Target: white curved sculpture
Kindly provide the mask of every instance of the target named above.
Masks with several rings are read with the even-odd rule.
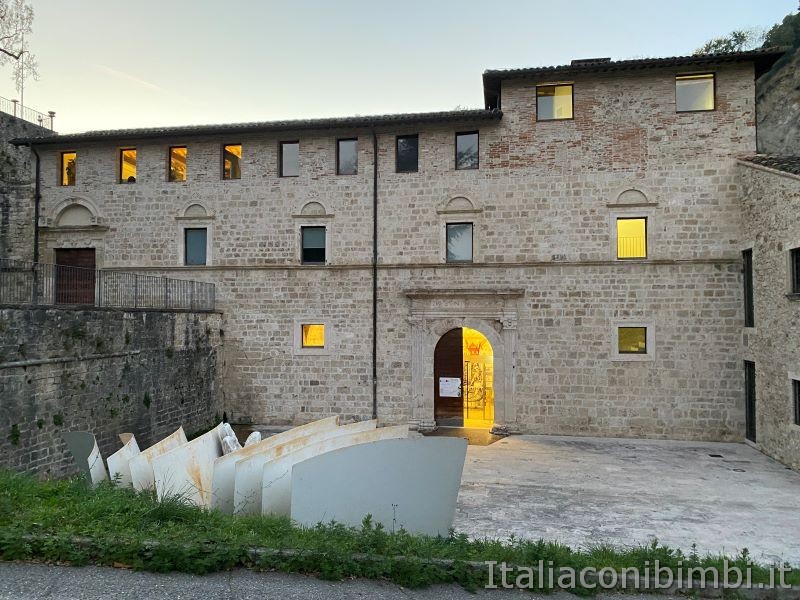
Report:
[[[122,487],[128,487],[132,485],[132,480],[130,466],[130,460],[141,453],[137,442],[133,434],[120,434],[121,439],[125,436],[122,448],[108,457],[107,462],[110,478]]]
[[[392,439],[363,443],[324,453],[295,464],[291,474],[291,519],[302,525],[309,526],[333,520],[346,525],[359,526],[366,515],[371,515],[374,522],[383,524],[387,531],[396,531],[401,527],[409,532],[431,535],[447,535],[452,525],[467,447],[467,439],[440,437],[417,437],[405,439]]]
[[[95,486],[101,482],[108,479],[108,475],[94,435],[89,432],[64,432],[62,436],[74,458],[78,467],[84,474],[91,485]]]
[[[338,417],[334,416],[296,427],[272,436],[216,459],[213,466],[211,507],[217,509],[226,514],[234,514],[234,493],[236,477],[236,464],[240,461],[262,453],[266,453],[273,448],[291,442],[300,438],[307,438],[317,433],[336,428],[338,424]],[[262,469],[258,467],[255,472],[260,473]],[[255,467],[255,462],[251,466]]]
[[[358,432],[334,437],[312,444],[305,445],[295,451],[286,453],[264,464],[262,477],[261,510],[262,514],[271,514],[284,516],[289,516],[291,511],[291,475],[293,466],[305,460],[339,449],[374,441],[408,437],[408,425],[402,425]],[[324,490],[327,497],[327,490],[321,485],[317,490]]]
[[[221,441],[227,433],[226,423],[221,423],[215,428],[196,438],[156,457],[152,461],[153,471],[156,491],[159,499],[169,496],[179,496],[197,506],[206,507],[211,506],[212,488],[212,480],[214,461],[223,455]]]
[[[155,458],[188,442],[182,427],[179,427],[179,429],[131,459],[129,463],[133,488],[138,491],[154,488],[155,482],[152,463]]]
[[[285,443],[270,447],[258,453],[235,463],[234,508],[234,514],[260,514],[262,505],[262,481],[264,465],[282,456],[326,439],[342,436],[347,436],[376,429],[377,424],[375,420],[358,422],[343,426],[330,428],[297,438]]]

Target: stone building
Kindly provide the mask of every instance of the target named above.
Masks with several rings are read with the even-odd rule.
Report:
[[[756,51],[723,55],[616,61],[592,58],[564,66],[484,72],[485,109],[453,112],[91,132],[20,141],[39,150],[42,203],[39,224],[41,260],[214,281],[224,318],[224,404],[231,421],[270,424],[299,423],[332,414],[425,428],[462,423],[516,432],[740,441],[745,435],[745,378],[742,366],[743,281],[741,249],[749,231],[743,226],[737,158],[756,152],[755,81],[781,54]]]

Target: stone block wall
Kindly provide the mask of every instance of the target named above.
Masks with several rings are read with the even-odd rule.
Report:
[[[756,374],[756,443],[763,451],[796,469],[800,469],[800,425],[794,424],[791,379],[800,380],[800,297],[790,295],[789,249],[800,248],[800,176],[776,171],[742,161],[738,168],[742,191],[744,235],[741,248],[753,248],[753,258],[755,327],[743,329],[744,359],[755,362]]]
[[[223,411],[218,376],[220,340],[220,315],[213,313],[195,313],[0,306],[0,467],[58,477],[76,472],[60,433],[76,429],[94,432],[104,458],[121,447],[117,434],[132,431],[143,449],[183,425],[188,435],[220,421]]]

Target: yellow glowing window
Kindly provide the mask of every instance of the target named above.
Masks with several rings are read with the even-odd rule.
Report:
[[[325,328],[324,324],[302,324],[302,347],[319,348],[323,348],[325,339]]]
[[[573,119],[573,87],[570,83],[566,85],[556,85],[536,86],[537,116],[538,121],[552,120]]]
[[[223,180],[241,179],[242,144],[224,145],[223,148]]]
[[[187,147],[183,146],[179,147],[171,147],[169,150],[169,181],[177,182],[186,181],[187,177]]]
[[[137,173],[136,166],[137,154],[136,149],[122,149],[120,152],[120,183],[135,183]]]
[[[714,110],[715,106],[715,83],[713,74],[700,74],[696,75],[685,75],[676,77],[676,112],[684,112],[703,111]]]
[[[62,152],[61,157],[60,174],[61,172],[60,180],[62,186],[73,186],[76,182],[76,172],[77,152]]]
[[[618,218],[616,222],[617,224],[617,259],[643,258],[647,257],[647,218]]]
[[[647,345],[646,341],[647,335],[647,327],[618,327],[618,352],[621,354],[647,354]]]

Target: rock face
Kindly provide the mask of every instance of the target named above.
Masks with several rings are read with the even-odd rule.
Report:
[[[758,137],[757,141],[759,153],[782,155],[800,155],[800,45],[790,51],[757,81],[757,115]]]

